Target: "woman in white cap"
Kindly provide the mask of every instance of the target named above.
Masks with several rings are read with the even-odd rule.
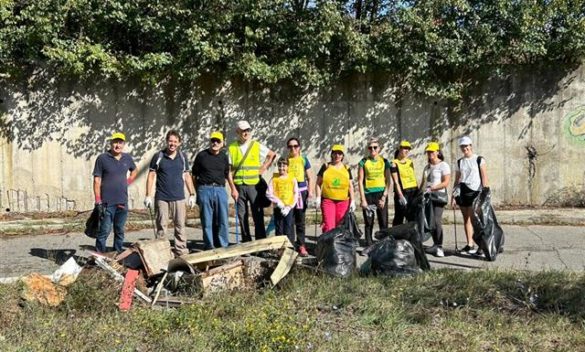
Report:
[[[316,200],[320,204],[322,213],[322,232],[324,233],[338,226],[342,221],[348,209],[354,212],[355,208],[351,171],[349,167],[343,163],[344,155],[344,146],[337,144],[332,146],[331,151],[331,163],[323,164],[317,175],[316,188],[316,195],[321,194],[321,198],[317,197]]]
[[[482,188],[488,189],[488,181],[486,169],[486,163],[484,158],[473,153],[471,137],[463,136],[459,141],[459,146],[464,156],[457,161],[452,203],[454,207],[453,201],[461,208],[464,221],[464,225],[467,241],[467,245],[460,251],[465,253],[474,254],[478,251],[474,246],[473,235],[473,228],[471,218],[473,214],[473,210],[472,206],[475,199],[480,193]]]
[[[441,153],[439,144],[435,142],[430,142],[425,149],[427,155],[428,163],[424,169],[423,174],[423,178],[421,182],[422,190],[430,194],[430,198],[432,203],[434,216],[433,221],[435,229],[432,232],[433,246],[427,249],[427,252],[438,257],[444,257],[443,247],[442,249],[443,241],[442,217],[444,206],[448,204],[448,197],[447,188],[449,184],[451,171],[449,166],[444,160],[443,154]]]

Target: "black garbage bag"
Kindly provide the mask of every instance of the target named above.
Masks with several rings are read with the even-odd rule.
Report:
[[[420,193],[414,198],[413,205],[413,210],[415,214],[415,222],[416,222],[421,236],[420,238],[421,242],[427,241],[431,236],[431,232],[435,229],[433,220],[434,216],[434,211],[432,203],[430,199],[430,193]]]
[[[503,252],[505,238],[504,233],[497,221],[494,210],[491,204],[491,193],[489,188],[484,188],[478,197],[474,200],[473,207],[473,212],[472,223],[474,231],[473,239],[478,245],[485,255],[486,260],[491,261],[495,261],[498,254],[499,253]]]
[[[395,240],[404,240],[409,242],[412,246],[414,253],[417,268],[424,270],[430,270],[430,263],[429,263],[421,241],[422,237],[421,231],[417,222],[408,222],[408,223],[395,226],[376,232],[375,237],[380,240],[383,240],[387,238],[392,238]],[[373,253],[375,245],[367,249],[367,255],[371,258],[370,253]]]
[[[356,267],[356,249],[358,246],[358,241],[362,234],[359,229],[353,212],[348,211],[345,215],[342,223],[335,228],[321,235],[317,241],[316,256],[320,267],[325,271],[335,276],[344,277],[349,277]]]
[[[105,212],[104,207],[100,204],[96,204],[90,216],[86,222],[85,226],[85,230],[84,232],[88,237],[93,238],[97,238],[100,231],[101,225]]]
[[[383,240],[378,242],[371,246],[368,254],[369,258],[362,266],[361,273],[369,273],[375,275],[402,276],[409,275],[414,275],[422,272],[417,260],[415,250],[410,241],[402,239],[396,239],[393,237],[388,237]]]

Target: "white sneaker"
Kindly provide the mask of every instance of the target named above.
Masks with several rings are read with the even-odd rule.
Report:
[[[438,247],[437,248],[434,254],[436,255],[434,256],[440,257],[444,257],[444,252],[442,248]]]
[[[479,250],[479,248],[474,246],[475,247],[471,247],[467,252],[468,254],[472,255],[476,254]]]

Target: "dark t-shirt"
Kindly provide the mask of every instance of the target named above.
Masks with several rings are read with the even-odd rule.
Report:
[[[173,160],[164,152],[158,152],[152,158],[149,167],[151,171],[155,171],[157,176],[156,185],[155,200],[160,200],[169,202],[181,200],[185,199],[184,184],[184,173],[188,172],[189,168],[187,156],[182,152],[177,152]],[[156,164],[161,155],[161,157],[158,168]],[[183,157],[179,154],[182,153]]]
[[[222,150],[216,155],[212,154],[208,148],[199,152],[196,157],[193,166],[192,173],[195,177],[197,187],[198,185],[210,185],[212,184],[225,186],[225,184],[229,171],[229,162],[227,154]]]
[[[99,154],[94,166],[93,175],[101,178],[101,198],[103,203],[111,205],[116,204],[127,204],[128,200],[128,184],[127,182],[128,172],[136,169],[136,166],[131,156],[123,152],[119,160],[114,157],[110,152]]]

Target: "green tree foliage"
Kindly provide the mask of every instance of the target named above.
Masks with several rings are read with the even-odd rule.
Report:
[[[403,90],[439,97],[456,99],[468,83],[467,77],[475,73],[496,70],[511,64],[579,63],[585,51],[585,0],[352,0],[103,0],[0,0],[0,72],[15,74],[40,67],[49,67],[64,75],[85,78],[97,75],[120,78],[137,77],[154,84],[167,79],[192,80],[207,72],[225,80],[236,77],[270,84],[287,80],[300,87],[318,87],[352,73],[388,73]]]

